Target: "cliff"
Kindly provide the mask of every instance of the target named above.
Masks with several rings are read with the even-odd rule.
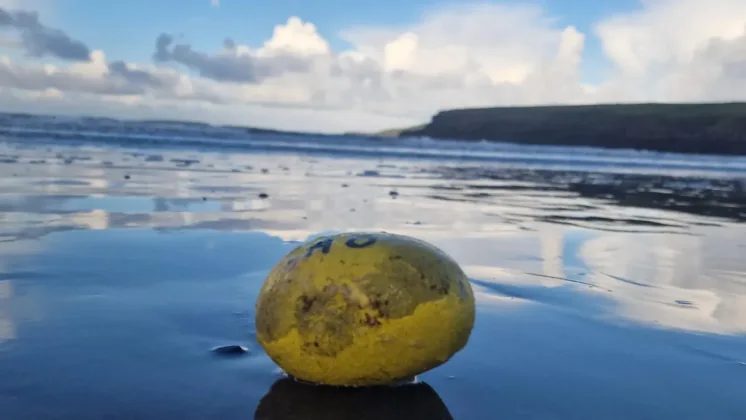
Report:
[[[501,141],[514,143],[639,149],[685,153],[746,155],[746,103],[724,103],[720,104],[634,104],[566,106],[508,107],[451,110],[439,112],[425,126],[402,130],[400,136],[427,136],[432,138]]]

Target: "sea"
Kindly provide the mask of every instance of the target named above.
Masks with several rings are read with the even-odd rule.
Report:
[[[390,419],[656,419],[746,420],[746,157],[684,155],[643,151],[534,146],[505,143],[301,134],[187,123],[0,114],[0,420],[92,419]],[[414,384],[377,389],[341,389],[312,386],[289,379],[263,352],[254,335],[254,304],[268,270],[299,243],[322,234],[349,231],[383,231],[416,237],[437,246],[456,260],[469,277],[478,302],[476,323],[467,346],[446,363],[417,377]]]

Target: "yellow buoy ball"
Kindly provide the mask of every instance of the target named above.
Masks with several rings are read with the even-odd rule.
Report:
[[[262,287],[257,301],[255,318],[258,341],[272,360],[290,375],[302,380],[319,384],[349,386],[383,385],[409,379],[444,363],[467,344],[475,319],[475,305],[473,292],[465,274],[454,260],[441,250],[423,241],[406,236],[383,233],[347,233],[316,238],[301,245],[289,253],[271,270]]]

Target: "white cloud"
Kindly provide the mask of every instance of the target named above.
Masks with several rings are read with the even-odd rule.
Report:
[[[519,83],[546,58],[554,53],[562,28],[555,28],[552,21],[539,7],[531,5],[497,5],[480,4],[442,7],[423,16],[422,21],[409,27],[399,28],[368,28],[348,29],[343,36],[359,50],[389,68],[396,68],[424,75],[436,75],[446,73],[465,75],[477,73],[485,76],[495,83],[508,82]],[[401,68],[403,62],[408,64]]]
[[[616,15],[600,22],[595,26],[606,53],[623,71],[633,73],[644,73],[659,64],[687,64],[692,60],[696,52],[712,39],[732,40],[743,35],[746,27],[746,1],[740,0],[643,0],[644,8],[630,13]]]
[[[303,56],[324,55],[330,54],[331,51],[328,42],[319,35],[315,26],[309,22],[303,22],[299,17],[292,17],[283,25],[275,25],[272,36],[257,53],[258,56],[266,56],[287,53],[292,53]]]
[[[0,8],[0,30],[14,32],[17,36],[15,43],[21,47],[28,56],[40,58],[45,57],[52,57],[64,60],[71,60],[86,61],[90,59],[90,50],[85,44],[68,36],[65,32],[45,25],[40,22],[38,13],[21,10],[15,11]]]
[[[595,28],[607,55],[617,67],[617,76],[603,85],[602,97],[608,101],[633,94],[632,100],[677,101],[703,101],[746,100],[746,91],[736,88],[743,85],[743,72],[726,71],[746,62],[746,57],[742,52],[746,45],[746,2],[741,0],[713,0],[706,2],[698,0],[644,0],[642,9],[632,12],[613,16],[598,23]]]
[[[703,98],[715,101],[729,101],[744,100],[746,95],[746,29],[740,37],[728,40],[721,38],[712,39],[700,48],[692,52],[692,58],[684,65],[676,66],[670,70],[668,77],[662,78],[662,88],[667,98],[676,101],[695,101]]]
[[[218,122],[325,131],[364,130],[419,123],[440,109],[457,107],[559,103],[620,102],[656,100],[671,101],[733,100],[746,98],[746,0],[643,0],[640,10],[611,16],[597,23],[592,34],[583,34],[576,27],[561,25],[538,6],[521,4],[443,6],[424,14],[418,22],[395,27],[352,27],[340,34],[352,47],[346,51],[334,51],[313,24],[295,16],[275,28],[267,41],[258,46],[241,45],[229,38],[213,52],[198,50],[167,33],[159,37],[156,63],[109,61],[100,50],[92,52],[90,61],[64,66],[22,66],[6,59],[0,63],[0,85],[7,87],[5,106],[21,107],[29,101],[63,103],[66,110],[158,117],[178,116]],[[607,55],[616,68],[614,76],[595,86],[582,85],[581,65],[587,36],[598,36]]]

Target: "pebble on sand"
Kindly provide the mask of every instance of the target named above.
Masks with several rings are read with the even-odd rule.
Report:
[[[215,354],[223,356],[239,356],[247,354],[249,352],[248,348],[240,345],[226,345],[224,346],[220,346],[216,347],[211,350]]]

